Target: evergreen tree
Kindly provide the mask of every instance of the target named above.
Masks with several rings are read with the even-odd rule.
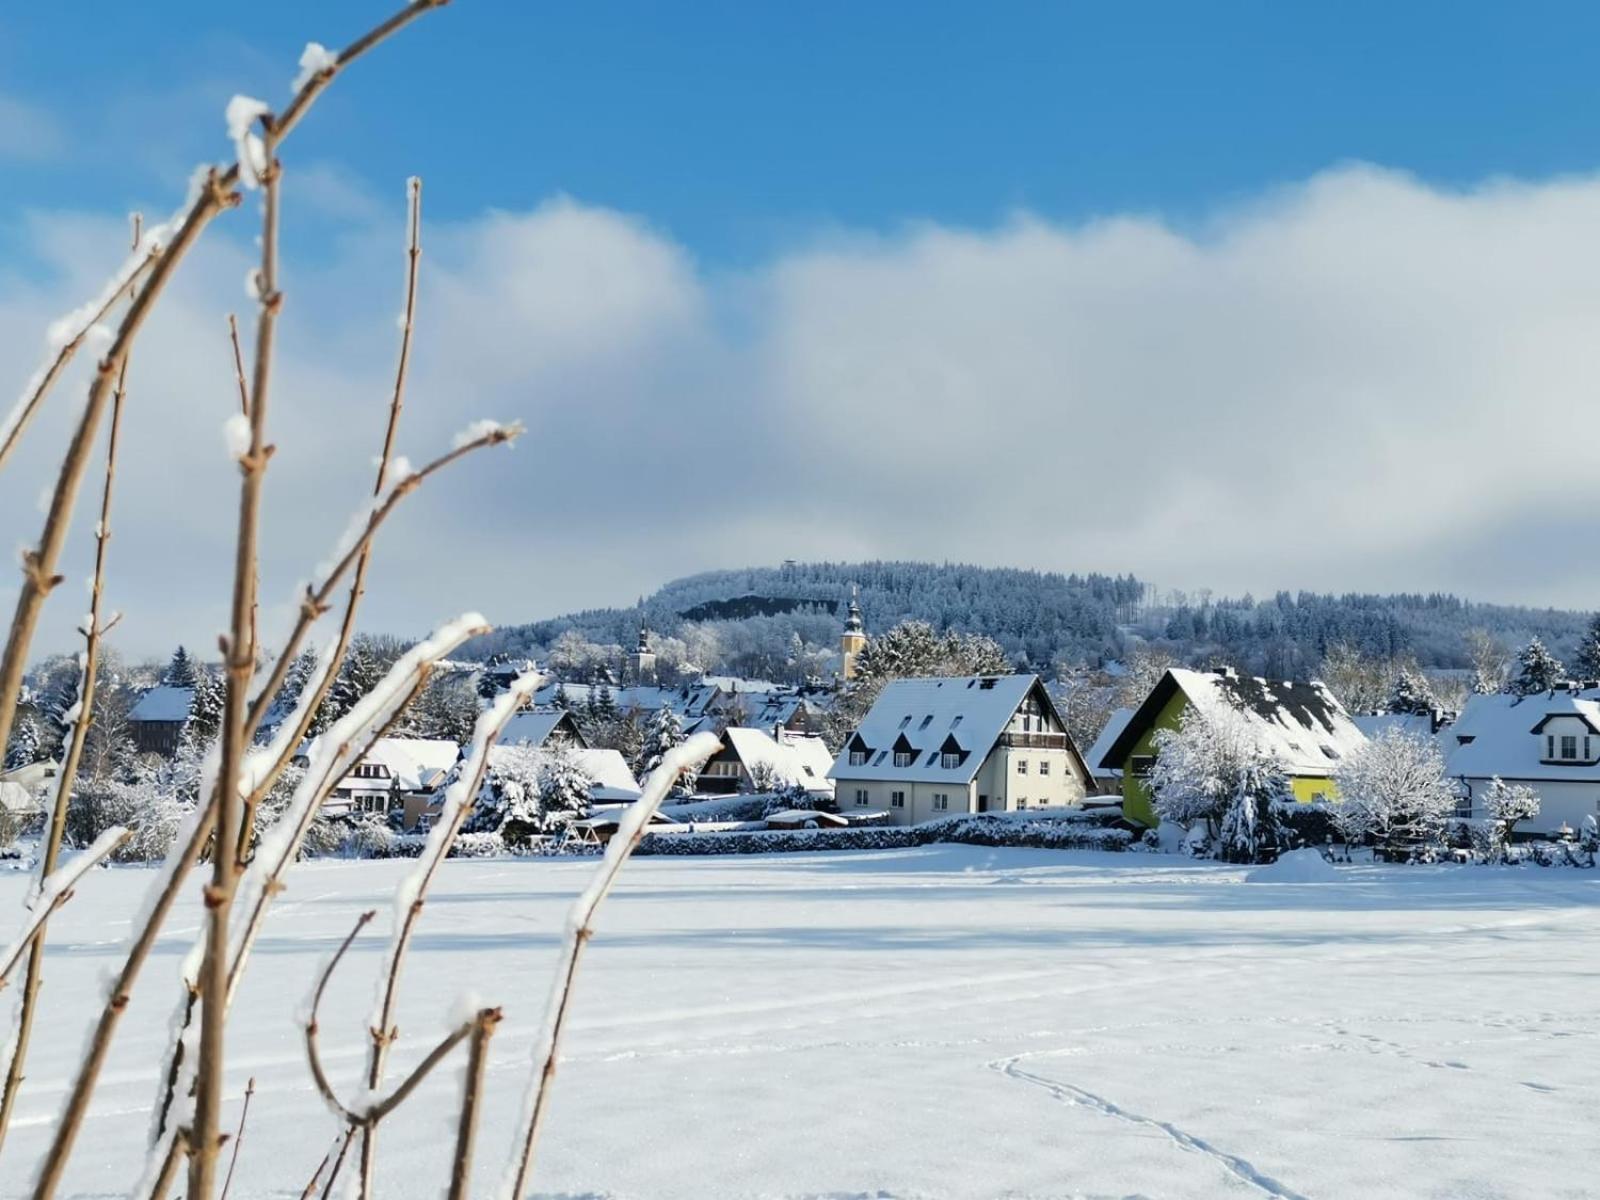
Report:
[[[599,720],[609,721],[615,718],[618,710],[613,693],[608,683],[602,683],[596,692],[591,693],[594,700],[594,714]]]
[[[1427,680],[1419,671],[1408,665],[1402,665],[1396,677],[1386,706],[1389,713],[1403,715],[1428,715],[1440,706]]]
[[[216,676],[202,667],[195,672],[193,690],[188,715],[180,736],[196,748],[205,748],[220,734],[224,713],[224,686]]]
[[[365,638],[359,638],[353,641],[343,663],[318,712],[314,728],[317,733],[324,732],[351,711],[360,700],[376,686],[382,675]]]
[[[291,711],[298,702],[316,669],[317,661],[315,651],[308,647],[295,657],[287,669],[277,700],[279,710],[286,713]]]
[[[418,698],[409,716],[407,726],[415,736],[464,742],[470,739],[479,712],[478,691],[458,679],[434,678]]]
[[[544,751],[538,789],[542,821],[546,830],[557,828],[588,815],[591,803],[593,782],[576,751],[568,746],[560,745]]]
[[[1600,681],[1600,613],[1597,613],[1592,619],[1578,645],[1573,664],[1573,674],[1578,679],[1586,681]]]
[[[1534,637],[1516,656],[1515,671],[1506,690],[1518,695],[1531,695],[1552,690],[1561,684],[1566,678],[1564,666],[1546,648],[1538,637]]]
[[[1235,863],[1255,863],[1273,860],[1288,843],[1287,831],[1279,815],[1280,807],[1294,802],[1286,775],[1277,759],[1272,755],[1257,749],[1246,757],[1232,783],[1233,791],[1219,825],[1218,858]]]
[[[163,685],[172,687],[191,688],[196,685],[197,673],[192,660],[181,644],[175,652],[160,680]]]
[[[636,766],[638,775],[642,779],[658,767],[667,753],[686,741],[679,716],[670,705],[663,705],[652,717],[645,734]]]
[[[16,723],[5,756],[5,770],[14,770],[38,761],[41,753],[41,740],[38,726],[31,714],[21,716]]]

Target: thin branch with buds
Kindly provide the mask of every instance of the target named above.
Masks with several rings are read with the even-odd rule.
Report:
[[[502,1018],[502,1011],[497,1008],[482,1009],[474,1020],[469,1047],[468,1061],[463,1087],[463,1098],[452,1165],[451,1182],[447,1195],[449,1200],[469,1200],[473,1149],[482,1102],[482,1094],[487,1064],[489,1041]]]
[[[613,886],[623,866],[645,834],[649,822],[672,787],[688,768],[701,766],[721,745],[711,733],[698,733],[668,753],[649,778],[639,799],[625,813],[590,884],[574,903],[567,920],[566,937],[540,1035],[535,1047],[535,1066],[519,1127],[520,1150],[509,1166],[500,1195],[511,1200],[524,1196],[532,1172],[536,1145],[543,1124],[582,951],[593,934],[593,919],[599,906]]]

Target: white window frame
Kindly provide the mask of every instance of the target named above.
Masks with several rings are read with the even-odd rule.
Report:
[[[890,804],[892,808],[906,808],[906,793],[903,791],[891,791],[890,800]]]

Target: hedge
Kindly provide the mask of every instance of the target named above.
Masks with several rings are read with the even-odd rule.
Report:
[[[1124,851],[1133,837],[1126,829],[1112,828],[1101,818],[1018,820],[990,814],[946,818],[913,826],[840,828],[808,830],[711,833],[658,833],[645,836],[635,853],[642,855],[702,855],[898,849],[945,843],[1061,849]]]

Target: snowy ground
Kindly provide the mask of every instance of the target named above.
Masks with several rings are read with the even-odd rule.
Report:
[[[1600,873],[1565,869],[1341,868],[1337,884],[1245,883],[1243,871],[1164,857],[939,846],[883,853],[635,861],[610,904],[580,980],[579,1005],[536,1180],[540,1194],[642,1196],[1600,1196],[1594,1117],[1600,1109]],[[466,986],[507,1009],[496,1043],[476,1195],[493,1195],[565,907],[592,866],[584,862],[450,862],[413,951],[400,1057],[420,1053]],[[331,1138],[332,1124],[310,1087],[292,1017],[318,964],[366,907],[387,908],[404,863],[328,863],[297,867],[237,1005],[232,1093],[258,1082],[233,1197],[296,1197]],[[33,1057],[20,1118],[0,1163],[0,1196],[20,1195],[59,1104],[95,980],[112,962],[147,872],[97,872],[55,923],[44,1040]],[[137,1171],[172,978],[197,918],[192,905],[177,920],[133,1006],[67,1191],[82,1196],[122,1195]],[[456,1084],[449,1072],[385,1126],[383,1197],[436,1196],[447,1173]],[[382,933],[359,942],[325,1007],[325,1043],[336,1077],[354,1087]],[[15,912],[22,880],[0,876],[0,912]]]

